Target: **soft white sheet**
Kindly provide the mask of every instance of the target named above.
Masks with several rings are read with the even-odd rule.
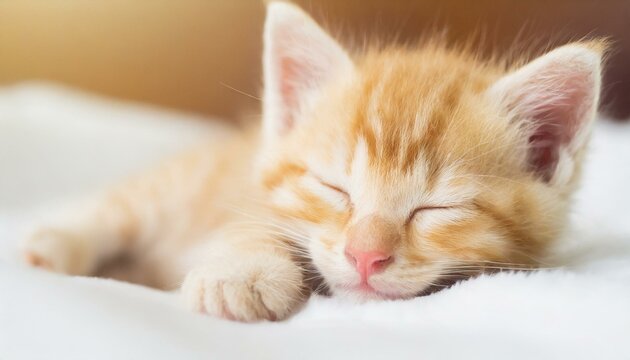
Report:
[[[333,299],[313,298],[303,311],[287,322],[250,325],[231,323],[183,311],[176,296],[110,280],[65,277],[21,267],[13,262],[15,245],[29,221],[43,210],[68,197],[84,194],[208,136],[223,136],[226,130],[217,125],[201,124],[195,117],[104,100],[60,88],[32,84],[0,90],[0,359],[165,359],[294,358],[307,359],[340,358],[384,359],[407,358],[432,359],[521,358],[630,359],[630,126],[601,121],[597,126],[582,191],[577,198],[572,230],[556,250],[557,259],[568,265],[563,269],[526,274],[498,274],[467,281],[431,296],[404,301],[354,305]]]

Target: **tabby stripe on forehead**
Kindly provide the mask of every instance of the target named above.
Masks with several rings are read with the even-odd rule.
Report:
[[[427,169],[427,181],[431,184],[435,182],[439,173],[441,145],[450,121],[452,113],[456,110],[455,99],[463,86],[455,83],[456,79],[452,79],[448,84],[432,88],[418,94],[417,102],[432,103],[431,107],[423,107],[419,114],[417,108],[408,106],[409,99],[400,87],[416,86],[404,82],[405,73],[398,71],[367,71],[368,75],[363,79],[350,130],[353,149],[362,139],[366,145],[370,165],[380,172],[389,172],[385,170],[401,169],[405,174],[413,171],[418,159],[423,155]],[[365,63],[365,67],[381,68],[383,64]],[[351,169],[351,164],[354,159],[351,157],[346,165],[347,169]]]
[[[375,158],[377,154],[377,141],[376,134],[371,124],[367,121],[369,116],[368,111],[371,98],[371,93],[378,83],[378,78],[373,76],[364,80],[363,88],[360,94],[356,108],[356,112],[353,117],[350,129],[351,148],[353,149],[346,165],[346,170],[349,174],[354,160],[354,154],[356,154],[356,148],[361,139],[365,142],[369,157]]]

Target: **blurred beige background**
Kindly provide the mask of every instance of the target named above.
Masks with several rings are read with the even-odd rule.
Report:
[[[260,0],[3,0],[0,4],[0,86],[33,79],[56,81],[110,96],[155,104],[191,112],[233,118],[245,112],[256,111],[259,105],[257,101],[230,88],[258,96],[260,85],[261,30],[264,16],[264,4]],[[461,39],[477,29],[485,31],[485,49],[502,49],[508,47],[519,34],[523,38],[534,36],[544,43],[551,39],[558,43],[588,35],[609,35],[616,43],[606,76],[604,110],[618,117],[629,117],[630,110],[630,0],[558,0],[554,1],[480,0],[476,1],[452,0],[296,0],[317,18],[352,39],[362,39],[371,35],[405,41],[415,39],[425,28],[448,27],[450,40]]]

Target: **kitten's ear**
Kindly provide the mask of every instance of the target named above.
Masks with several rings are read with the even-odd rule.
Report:
[[[550,52],[498,80],[489,90],[489,95],[506,109],[512,121],[518,121],[527,137],[527,158],[529,169],[547,183],[564,183],[571,177],[574,171],[576,157],[585,145],[596,113],[600,89],[600,70],[604,45],[598,42],[565,45]]]
[[[264,32],[264,52],[263,56],[264,78],[264,127],[265,137],[273,139],[286,133],[299,121],[300,113],[321,85],[335,75],[353,71],[352,61],[340,45],[315,23],[309,16],[296,6],[282,2],[272,2],[267,7],[267,15]]]

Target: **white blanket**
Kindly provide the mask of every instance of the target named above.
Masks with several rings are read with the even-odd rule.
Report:
[[[576,200],[572,229],[555,252],[565,268],[533,273],[504,273],[472,279],[430,296],[409,300],[355,305],[333,299],[313,298],[301,312],[284,323],[238,324],[189,313],[181,307],[177,296],[110,280],[59,276],[16,265],[14,248],[26,225],[43,210],[69,197],[89,192],[208,136],[223,136],[225,130],[219,125],[208,125],[191,116],[106,100],[55,87],[32,84],[0,90],[0,360],[8,359],[325,359],[332,358],[349,359],[480,359],[630,359],[630,126],[601,120],[596,129],[583,186]]]

